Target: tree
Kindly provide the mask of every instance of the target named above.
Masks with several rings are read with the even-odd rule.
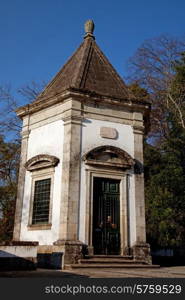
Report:
[[[17,138],[18,138],[21,128],[21,124],[20,119],[16,116],[15,111],[18,106],[18,102],[12,95],[10,86],[0,86],[0,132],[10,139],[13,138],[13,140]]]
[[[12,238],[13,225],[15,208],[16,194],[17,187],[18,169],[19,165],[20,147],[19,143],[6,143],[1,135],[0,137],[0,240],[7,240]]]
[[[171,82],[171,86],[169,88],[169,93],[180,109],[183,117],[182,120],[179,116],[179,113],[177,109],[169,109],[166,113],[166,121],[168,124],[169,132],[165,139],[160,140],[160,142],[156,147],[145,143],[144,157],[145,155],[145,178],[146,188],[145,186],[146,204],[147,234],[149,240],[152,245],[165,246],[171,247],[176,246],[185,246],[185,150],[185,129],[183,125],[185,108],[185,54],[182,54],[181,58],[173,64],[175,73]]]
[[[12,94],[11,90],[9,86],[0,87],[0,106],[1,110],[0,117],[0,132],[5,134],[0,136],[0,240],[11,240],[13,231],[14,217],[16,200],[18,173],[20,153],[20,137],[21,123],[20,119],[16,116],[15,111],[18,106],[20,106],[20,102],[18,102]],[[38,95],[43,87],[43,83],[39,85],[32,81],[32,83],[23,87],[18,90],[18,92],[24,99],[24,105],[28,101],[34,100]]]
[[[25,85],[18,89],[18,93],[22,96],[24,97],[24,104],[28,102],[29,103],[35,100],[45,87],[46,86],[46,82],[45,81],[37,82],[33,81],[30,83]]]
[[[184,50],[185,44],[185,40],[174,38],[168,35],[163,35],[146,41],[139,47],[134,56],[129,59],[129,70],[130,74],[128,79],[130,83],[137,83],[140,87],[145,88],[150,95],[151,103],[152,101],[151,126],[152,129],[150,135],[158,137],[167,137],[170,129],[167,121],[169,111],[175,114],[184,129],[184,113],[182,110],[181,104],[179,101],[179,96],[177,99],[171,92],[171,87],[174,77],[176,71],[174,67],[174,62],[179,61],[181,54]]]
[[[180,59],[174,63],[174,69],[176,73],[172,81],[172,83],[170,87],[168,96],[171,100],[170,105],[175,105],[175,109],[173,110],[174,114],[174,116],[179,125],[184,129],[185,129],[185,52],[183,52]],[[172,111],[172,109],[169,110]]]
[[[12,139],[14,141],[19,138],[20,133],[21,129],[21,121],[17,116],[15,112],[17,108],[30,102],[34,100],[35,100],[46,84],[45,82],[37,83],[33,81],[33,82],[22,87],[17,90],[17,91],[19,95],[19,100],[14,96],[10,86],[9,85],[1,86],[0,87],[0,131],[8,140]]]
[[[147,236],[152,246],[161,246],[184,246],[185,242],[185,179],[185,131],[178,124],[173,116],[170,116],[171,120],[171,129],[169,137],[163,143],[160,148],[147,144],[145,144],[145,186],[146,208]]]
[[[185,150],[185,131],[183,121],[185,120],[184,116],[185,108],[185,54],[182,53],[177,61],[172,62],[173,70],[173,74],[170,80],[168,90],[166,90],[166,96],[169,96],[173,99],[163,107],[164,111],[163,119],[164,118],[168,128],[168,134],[164,136],[159,136],[158,142],[150,144],[148,139],[145,140],[144,147],[145,182],[146,216],[147,239],[153,248],[158,247],[176,247],[185,245]],[[151,99],[153,95],[147,95],[147,91],[137,83],[133,83],[129,87],[137,98]]]

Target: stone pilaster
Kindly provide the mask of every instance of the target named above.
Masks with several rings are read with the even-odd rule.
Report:
[[[22,215],[23,201],[24,194],[25,176],[26,170],[25,166],[24,166],[27,160],[27,155],[28,143],[29,133],[30,133],[28,125],[24,127],[23,128],[22,134],[21,150],[20,165],[19,170],[18,187],[17,194],[16,207],[15,214],[14,225],[13,240],[18,241],[20,240],[21,222]],[[27,122],[27,117],[25,121],[24,119],[24,123]]]
[[[80,106],[79,111],[71,109],[70,115],[64,118],[64,134],[63,151],[62,174],[62,184],[61,207],[60,218],[59,239],[53,244],[62,246],[64,251],[64,264],[74,262],[74,257],[79,257],[79,255],[82,243],[78,239],[79,213],[80,191],[80,176],[81,154],[81,124],[82,122],[80,114]],[[72,108],[75,104],[76,109],[81,104],[72,100]]]
[[[136,163],[134,176],[135,178],[135,199],[136,219],[136,241],[140,242],[144,242],[146,241],[145,220],[145,210],[144,189],[144,183],[143,162],[143,132],[144,128],[141,126],[133,126],[134,138],[134,158]]]
[[[140,260],[144,260],[148,263],[151,263],[150,248],[149,244],[146,244],[146,235],[145,212],[145,208],[144,185],[144,178],[143,155],[143,136],[144,128],[145,127],[141,126],[136,125],[138,126],[133,126],[134,138],[134,158],[136,163],[135,168],[135,172],[134,176],[135,180],[135,201],[136,223],[136,241],[134,246],[133,247],[133,252],[134,258]]]

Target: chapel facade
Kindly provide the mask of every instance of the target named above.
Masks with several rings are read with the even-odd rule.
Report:
[[[150,110],[150,104],[135,98],[98,46],[93,35],[94,25],[93,21],[87,21],[85,25],[85,32],[84,41],[59,72],[34,102],[17,110],[18,116],[23,119],[21,157],[14,231],[14,241],[35,241],[39,242],[38,253],[50,253],[56,251],[63,251],[63,264],[77,263],[84,250],[89,256],[98,255],[117,255],[122,256],[131,255],[135,258],[151,263],[150,248],[146,241],[144,189],[143,158],[143,138]]]

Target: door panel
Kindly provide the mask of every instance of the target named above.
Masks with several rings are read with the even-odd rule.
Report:
[[[93,238],[94,254],[119,254],[120,252],[120,195],[119,188],[120,182],[117,180],[105,178],[100,178],[96,177],[98,178],[94,178],[93,203]]]

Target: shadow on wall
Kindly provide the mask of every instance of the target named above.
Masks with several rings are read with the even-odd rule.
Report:
[[[21,257],[6,251],[0,250],[0,270],[2,271],[27,270],[36,270],[37,268],[54,269],[60,269],[61,271],[62,265],[62,259],[63,253],[61,252],[57,252],[42,254],[37,254],[37,256],[27,257]]]
[[[1,271],[8,270],[35,270],[37,267],[37,261],[35,257],[20,257],[5,251],[1,250],[0,251],[0,269]]]
[[[55,252],[51,253],[38,253],[37,258],[37,264],[38,268],[53,269],[60,269],[61,271],[62,265],[62,261],[63,253],[61,252]]]
[[[18,241],[10,241],[8,242],[2,242],[0,245],[0,270],[35,270],[37,266],[37,250],[38,242]]]

